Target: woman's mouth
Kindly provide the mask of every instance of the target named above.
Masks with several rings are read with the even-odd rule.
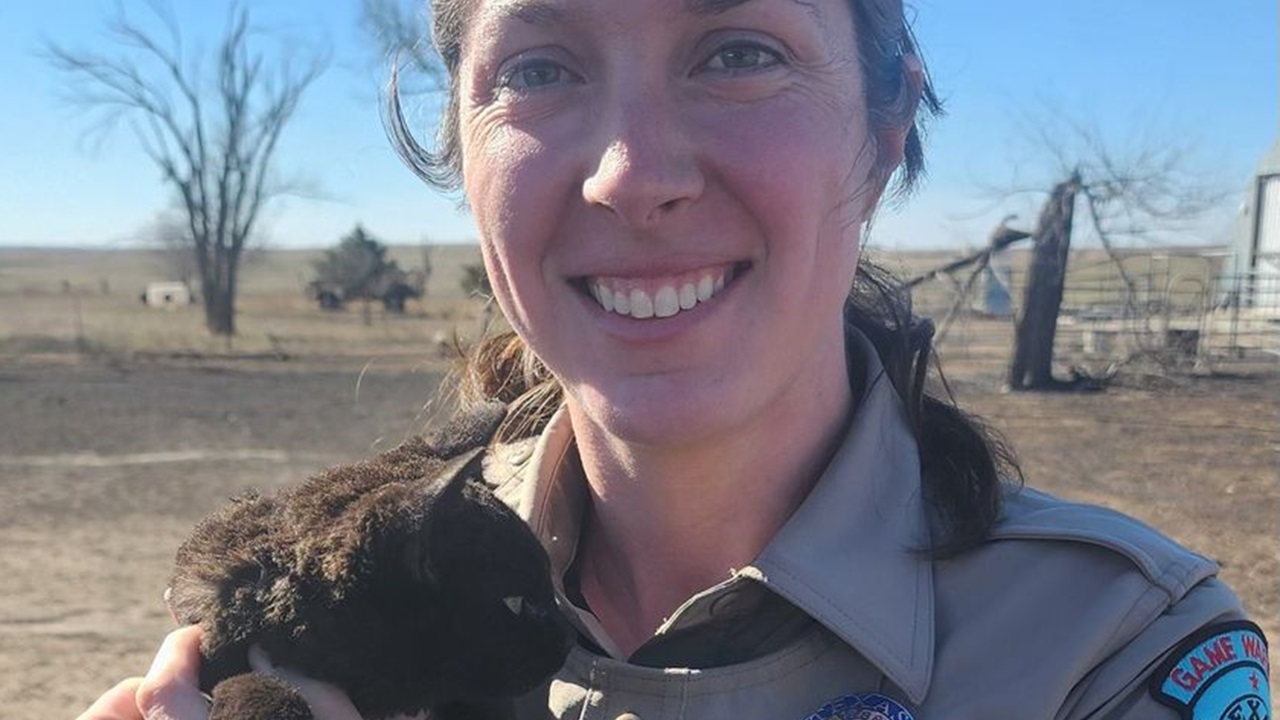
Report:
[[[743,262],[706,268],[674,275],[637,278],[633,277],[595,276],[582,278],[579,283],[605,311],[637,319],[668,318],[708,302],[749,269],[751,263]]]

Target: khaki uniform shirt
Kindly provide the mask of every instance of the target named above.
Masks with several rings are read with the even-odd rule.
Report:
[[[580,720],[816,720],[828,718],[919,720],[1179,719],[1179,711],[1155,701],[1146,684],[1158,665],[1182,640],[1207,624],[1244,618],[1238,599],[1215,576],[1217,566],[1128,517],[1100,508],[1061,501],[1030,489],[1010,490],[1002,518],[988,542],[952,560],[935,560],[923,551],[931,540],[921,494],[917,449],[898,396],[867,346],[868,365],[858,408],[839,449],[807,499],[753,563],[686,601],[632,657],[621,657],[592,613],[573,604],[563,579],[572,568],[586,492],[567,417],[562,411],[538,438],[494,448],[485,471],[498,494],[526,518],[549,552],[561,602],[581,636],[563,668],[545,687],[522,700],[521,720],[550,717]]]

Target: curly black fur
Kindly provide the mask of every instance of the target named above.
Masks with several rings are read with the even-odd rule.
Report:
[[[264,693],[285,708],[290,702],[252,682],[240,682],[236,700],[226,696],[223,680],[248,673],[247,649],[256,643],[276,662],[343,687],[366,719],[436,708],[432,717],[502,717],[494,698],[509,698],[531,690],[562,665],[570,642],[569,628],[555,606],[546,554],[525,523],[491,493],[481,478],[482,447],[503,415],[492,409],[457,423],[432,443],[418,438],[372,460],[329,470],[274,496],[245,495],[200,523],[179,550],[168,602],[179,620],[203,626],[201,685],[215,697],[211,715],[244,720],[276,718],[281,711],[244,698],[246,693]],[[263,707],[263,714],[248,714],[245,704]]]

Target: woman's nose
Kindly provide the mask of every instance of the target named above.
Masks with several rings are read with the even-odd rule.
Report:
[[[601,148],[592,168],[583,183],[583,197],[589,204],[607,209],[629,225],[639,228],[651,227],[696,200],[703,191],[705,181],[694,144],[682,126],[676,104],[670,99],[647,94],[632,96],[612,105],[601,117],[597,146]]]

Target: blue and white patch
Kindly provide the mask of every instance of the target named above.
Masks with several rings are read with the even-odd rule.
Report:
[[[825,704],[814,713],[808,716],[805,720],[914,720],[914,716],[895,700],[879,693],[860,693],[842,696]]]
[[[1156,700],[1178,710],[1184,720],[1272,720],[1269,686],[1269,664],[1267,642],[1260,628],[1251,622],[1238,621],[1208,626],[1184,640],[1152,676],[1149,689]]]

